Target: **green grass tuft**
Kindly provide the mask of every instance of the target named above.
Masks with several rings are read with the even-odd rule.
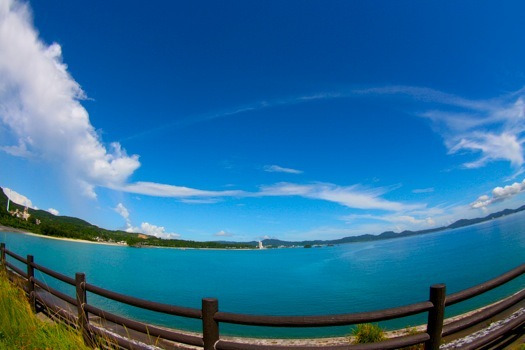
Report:
[[[84,344],[80,333],[71,329],[64,325],[52,322],[45,322],[37,318],[32,312],[24,293],[18,288],[14,286],[9,282],[5,272],[1,271],[0,277],[0,349],[22,349],[26,350],[37,349],[75,349],[86,350],[88,349]]]
[[[386,339],[384,333],[383,329],[376,324],[367,323],[365,324],[358,324],[352,333],[355,338],[353,342],[357,344],[364,343],[370,343],[379,342]]]

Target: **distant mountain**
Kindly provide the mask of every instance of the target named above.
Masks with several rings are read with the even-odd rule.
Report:
[[[286,247],[299,246],[334,245],[359,242],[373,241],[412,236],[426,234],[440,231],[468,226],[487,221],[512,214],[520,212],[525,210],[525,205],[524,205],[516,209],[505,209],[501,211],[493,213],[481,218],[467,219],[461,219],[447,226],[438,227],[430,229],[414,231],[406,230],[399,233],[391,231],[386,231],[378,235],[367,234],[356,236],[350,236],[338,239],[330,240],[316,240],[294,241],[286,241],[275,239],[265,239],[262,242],[265,247],[278,247],[282,246]],[[245,243],[256,246],[259,243],[254,241]]]

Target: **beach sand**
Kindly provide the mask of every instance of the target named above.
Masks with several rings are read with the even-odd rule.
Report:
[[[73,242],[104,245],[119,246],[127,246],[127,244],[123,244],[108,242],[98,242],[85,240],[77,239],[62,237],[48,236],[25,231],[18,229],[0,225],[0,232],[10,232],[33,236],[43,238],[49,239],[66,241]]]

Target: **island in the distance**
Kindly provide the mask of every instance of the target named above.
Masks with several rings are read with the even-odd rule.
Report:
[[[8,198],[0,186],[0,225],[47,236],[83,240],[95,242],[120,243],[135,247],[145,247],[149,246],[187,248],[236,249],[256,249],[262,246],[266,248],[293,247],[311,247],[336,245],[350,243],[391,239],[431,233],[444,230],[468,226],[523,211],[525,210],[525,205],[515,209],[507,209],[479,218],[458,220],[450,225],[423,230],[413,231],[408,230],[398,233],[391,231],[387,231],[377,235],[368,234],[356,236],[351,236],[333,240],[286,241],[275,239],[263,239],[262,244],[257,241],[244,242],[210,241],[205,242],[175,239],[163,239],[136,233],[131,233],[121,230],[107,230],[91,224],[79,218],[64,216],[56,216],[46,211],[28,208],[11,201],[9,212],[7,208]],[[13,215],[16,211],[17,215]]]

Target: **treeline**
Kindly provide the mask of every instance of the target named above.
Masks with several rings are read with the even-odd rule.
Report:
[[[145,241],[143,241],[141,245],[146,246],[174,247],[181,248],[195,248],[228,249],[240,249],[244,248],[255,249],[255,246],[243,243],[233,243],[205,242],[183,240],[171,239],[162,239],[154,237],[150,237]]]
[[[141,235],[118,230],[114,231],[108,230],[98,227],[78,218],[63,216],[55,216],[46,211],[40,210],[28,209],[30,216],[27,221],[13,216],[7,212],[7,198],[1,187],[0,190],[0,224],[6,226],[48,236],[87,240],[88,241],[123,242],[130,246],[138,247],[145,246],[175,247],[182,248],[216,248],[220,249],[233,248],[255,248],[252,244],[236,243],[228,244],[216,242],[201,242],[172,239],[161,239],[154,237]],[[18,210],[22,212],[25,208],[18,204],[11,202],[9,207],[10,211]]]

